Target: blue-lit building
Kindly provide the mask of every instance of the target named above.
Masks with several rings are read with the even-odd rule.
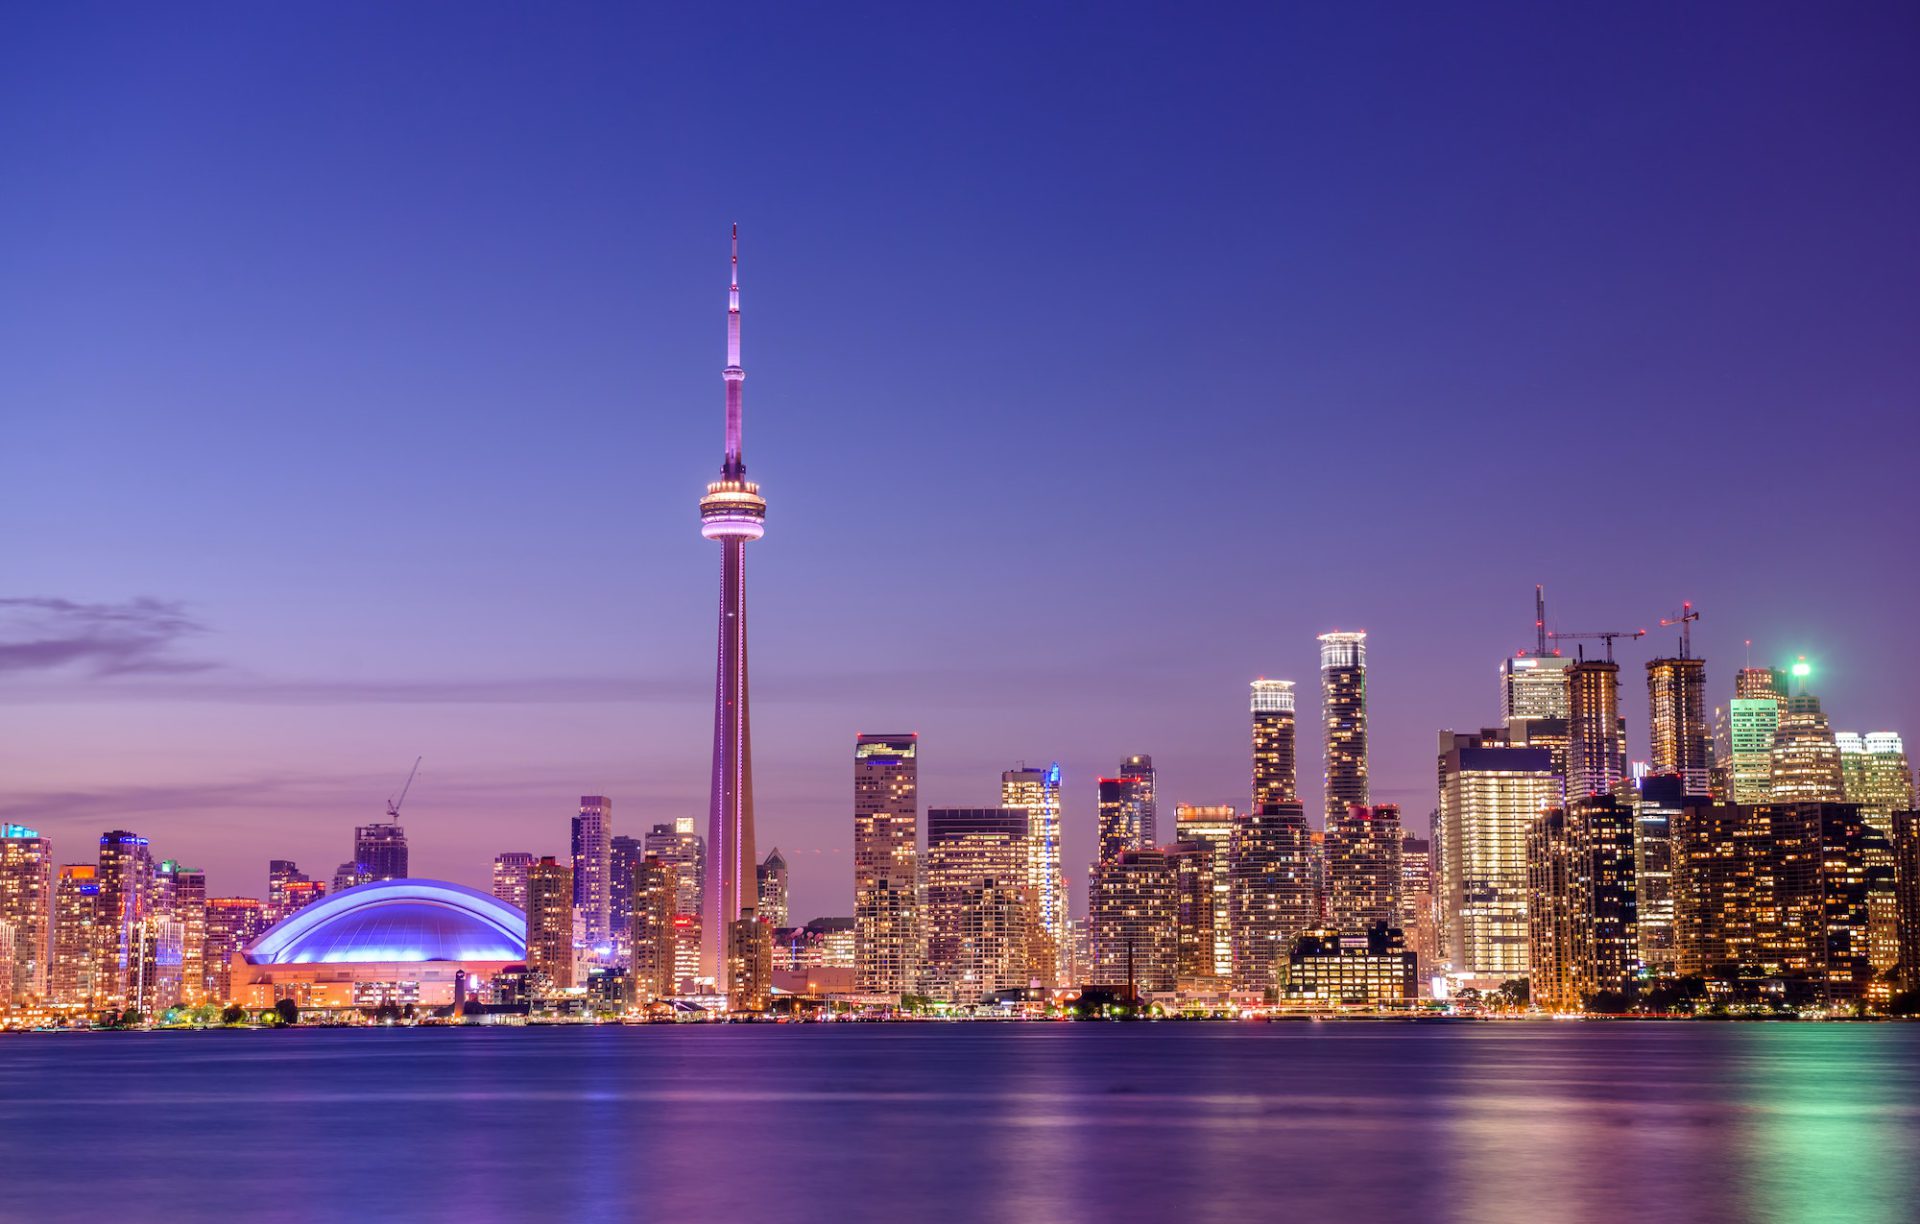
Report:
[[[242,1006],[265,1007],[289,997],[302,1007],[326,1010],[376,1006],[383,1002],[402,1001],[433,1007],[453,1004],[458,975],[474,986],[526,958],[526,919],[522,910],[487,894],[452,883],[419,879],[398,879],[363,884],[303,908],[265,931],[232,957],[231,995]]]

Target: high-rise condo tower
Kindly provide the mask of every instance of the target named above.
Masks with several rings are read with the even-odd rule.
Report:
[[[744,545],[763,536],[766,505],[757,485],[747,479],[742,446],[742,401],[741,330],[737,229],[733,228],[727,335],[727,363],[723,371],[725,390],[725,446],[720,479],[709,484],[700,504],[702,537],[722,542],[723,559],[719,614],[715,717],[708,831],[702,971],[713,975],[717,992],[726,992],[726,937],[743,906],[752,909],[757,891],[749,717]]]

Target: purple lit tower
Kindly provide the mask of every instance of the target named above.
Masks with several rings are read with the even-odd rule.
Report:
[[[726,367],[723,372],[726,395],[725,451],[720,479],[710,484],[701,502],[702,536],[722,542],[723,562],[720,602],[715,720],[708,834],[702,971],[713,976],[717,992],[726,992],[726,942],[730,924],[739,917],[743,905],[752,909],[757,893],[749,717],[744,545],[763,535],[766,504],[755,484],[746,479],[742,448],[742,383],[737,225],[733,228]]]

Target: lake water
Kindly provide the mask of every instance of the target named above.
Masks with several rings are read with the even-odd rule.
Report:
[[[1464,1221],[1920,1220],[1920,1025],[1541,1023],[1468,1024],[936,1024],[0,1035],[0,1218],[12,1220],[602,1219],[824,1221],[875,1220]]]

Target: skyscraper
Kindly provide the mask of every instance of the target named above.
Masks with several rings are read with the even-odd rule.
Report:
[[[1920,990],[1920,809],[1894,812],[1890,848],[1895,861],[1895,890],[1901,985],[1904,990]]]
[[[1135,754],[1122,761],[1119,771],[1120,777],[1134,781],[1133,798],[1140,808],[1140,836],[1142,846],[1151,846],[1157,843],[1157,802],[1156,775],[1152,757],[1146,754]]]
[[[1560,803],[1560,789],[1548,749],[1511,746],[1503,729],[1485,729],[1475,735],[1441,731],[1438,746],[1439,809],[1434,829],[1440,956],[1471,985],[1493,987],[1527,973],[1527,830],[1540,815]]]
[[[165,860],[159,870],[170,878],[168,916],[181,927],[181,1002],[195,1007],[206,1000],[206,966],[204,960],[208,898],[204,870],[182,866],[173,860]]]
[[[1549,1011],[1578,1011],[1597,1004],[1623,1009],[1634,984],[1638,955],[1633,808],[1608,795],[1575,799],[1565,809],[1553,808],[1532,823],[1526,837],[1528,865],[1528,959],[1533,1002]]]
[[[677,942],[675,921],[678,896],[675,865],[648,853],[633,867],[633,878],[628,891],[631,902],[627,915],[629,950],[629,970],[634,988],[634,1001],[642,1006],[653,1001],[672,997],[676,990],[678,970]]]
[[[1570,702],[1568,779],[1565,791],[1568,800],[1589,795],[1610,795],[1627,771],[1618,700],[1618,666],[1615,662],[1582,659],[1567,669]]]
[[[583,938],[588,949],[598,949],[611,943],[611,799],[600,795],[582,795],[578,812],[571,823],[571,851],[575,910],[581,922]]]
[[[743,907],[751,909],[757,888],[750,731],[744,545],[763,536],[766,505],[757,485],[746,478],[742,439],[741,319],[736,225],[732,245],[725,383],[725,442],[720,479],[709,484],[701,502],[702,536],[722,542],[723,558],[719,619],[714,733],[708,831],[702,969],[714,976],[718,992],[727,992],[725,951],[729,932]]]
[[[1317,903],[1309,865],[1310,830],[1300,803],[1269,804],[1264,811],[1246,813],[1237,820],[1230,868],[1233,983],[1239,989],[1269,991],[1275,987],[1277,962],[1286,956],[1298,935],[1317,924]]]
[[[409,878],[408,844],[404,828],[390,820],[356,827],[355,836],[354,861],[358,869],[359,883]]]
[[[1130,989],[1135,993],[1174,990],[1178,971],[1178,881],[1176,859],[1160,849],[1127,849],[1097,869],[1089,891],[1089,922],[1093,957],[1092,982],[1097,985]]]
[[[544,856],[529,869],[529,905],[527,916],[527,963],[529,971],[537,975],[549,991],[565,991],[574,985],[574,921],[572,869],[553,856]]]
[[[224,1005],[231,1000],[231,962],[233,955],[267,928],[265,908],[259,899],[246,897],[216,897],[207,899],[203,956],[206,995],[210,1001]]]
[[[1352,805],[1369,805],[1368,754],[1366,695],[1366,634],[1362,632],[1332,632],[1318,636],[1321,647],[1322,709],[1325,738],[1325,810],[1329,823]]]
[[[1705,671],[1703,659],[1687,657],[1684,648],[1680,657],[1652,659],[1646,664],[1650,707],[1650,772],[1655,775],[1672,775],[1682,777],[1687,795],[1704,798],[1709,794],[1709,736],[1705,716]]]
[[[1639,953],[1642,963],[1657,970],[1670,971],[1675,959],[1673,881],[1673,825],[1689,801],[1682,780],[1674,776],[1650,776],[1640,781],[1635,802],[1636,830],[1633,846]]]
[[[899,995],[914,990],[921,944],[919,889],[917,778],[917,734],[861,735],[856,737],[853,772],[856,981],[861,992]]]
[[[0,825],[0,923],[5,923],[11,930],[11,1000],[22,1003],[46,997],[50,984],[50,929],[54,891],[54,870],[50,841],[31,828],[12,823]],[[9,1001],[6,995],[0,995],[0,1007]]]
[[[495,856],[492,869],[492,896],[525,912],[528,906],[527,889],[528,870],[536,860],[533,854],[525,852],[505,852]]]
[[[1864,736],[1851,732],[1836,732],[1835,737],[1841,760],[1845,800],[1861,807],[1863,817],[1885,835],[1891,836],[1891,816],[1893,812],[1912,809],[1915,803],[1913,776],[1900,735],[1893,732],[1871,732]]]
[[[1509,724],[1513,719],[1565,721],[1571,715],[1566,671],[1574,662],[1553,649],[1546,623],[1543,588],[1536,585],[1535,649],[1519,651],[1501,662],[1501,721]]]
[[[1122,851],[1146,847],[1142,829],[1143,804],[1138,794],[1140,779],[1120,777],[1097,779],[1097,811],[1098,863],[1112,862]]]
[[[776,846],[757,867],[758,915],[774,929],[785,927],[789,921],[788,863]]]
[[[1328,886],[1328,923],[1334,930],[1347,934],[1363,934],[1377,924],[1399,930],[1403,919],[1401,850],[1403,834],[1398,806],[1365,807],[1354,805],[1329,825],[1325,832]]]
[[[50,998],[59,1005],[92,1007],[99,993],[98,980],[102,968],[98,868],[93,864],[61,865],[55,884]]]
[[[1029,813],[1029,885],[1035,933],[1032,970],[1047,986],[1054,983],[1056,972],[1053,964],[1066,932],[1066,897],[1061,874],[1060,811],[1061,768],[1056,762],[1041,770],[1022,765],[1002,774],[1002,806],[1023,808]]]
[[[1211,898],[1212,915],[1208,926],[1212,933],[1211,967],[1207,974],[1220,979],[1230,979],[1234,971],[1232,888],[1233,842],[1239,819],[1232,805],[1202,806],[1181,804],[1176,806],[1175,849],[1199,848],[1205,851],[1206,891]]]
[[[269,874],[265,917],[269,924],[279,921],[293,912],[287,901],[287,886],[294,881],[305,882],[310,878],[291,860],[269,860]]]
[[[691,817],[679,817],[671,824],[654,824],[644,839],[646,852],[675,867],[676,906],[675,935],[675,983],[698,977],[705,959],[703,952],[705,934],[702,917],[705,912],[705,890],[708,877],[705,840],[695,829],[697,821]]]
[[[1252,756],[1252,799],[1254,811],[1271,804],[1297,801],[1296,739],[1294,681],[1259,679],[1251,682]]]
[[[1845,801],[1844,775],[1838,744],[1816,697],[1803,693],[1789,697],[1786,710],[1775,733],[1771,759],[1771,800],[1774,804]]]
[[[153,866],[146,838],[124,830],[111,830],[100,837],[97,876],[98,967],[95,976],[95,999],[121,1009],[137,1006],[147,920],[152,912]]]
[[[1734,697],[1728,706],[1728,740],[1730,752],[1730,794],[1733,802],[1750,805],[1767,802],[1772,792],[1771,755],[1781,713],[1781,704],[1770,695],[1755,697]]]
[[[926,956],[922,980],[929,995],[947,1002],[972,1005],[997,992],[1024,988],[1028,982],[1028,935],[1032,925],[1028,913],[1028,813],[1020,808],[980,809],[930,808],[927,813],[926,885]]]

